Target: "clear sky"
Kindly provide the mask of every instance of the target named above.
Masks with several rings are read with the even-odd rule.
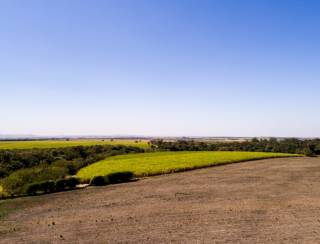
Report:
[[[274,136],[311,137],[320,136],[320,24],[320,1],[269,0],[235,1],[175,0],[85,0],[24,1],[0,0],[0,134],[76,135],[87,134],[112,135],[116,134],[172,136]]]

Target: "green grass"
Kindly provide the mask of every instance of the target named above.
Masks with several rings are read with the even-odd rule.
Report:
[[[147,148],[149,147],[148,142],[148,140],[138,140],[138,142],[135,140],[118,139],[113,141],[109,139],[102,140],[92,139],[93,140],[87,139],[89,140],[68,140],[70,141],[62,140],[50,140],[28,141],[0,141],[0,149],[21,149],[44,148],[56,148],[67,147],[78,146],[83,145],[81,146],[103,145],[119,145],[134,146],[143,148]]]
[[[144,153],[116,156],[108,158],[90,165],[80,170],[77,175],[79,177],[83,180],[91,179],[93,176],[104,175],[115,172],[128,171],[132,171],[137,177],[155,175],[188,170],[199,168],[236,162],[248,161],[250,160],[282,157],[297,156],[297,155],[277,153],[249,152],[209,152],[166,152]]]

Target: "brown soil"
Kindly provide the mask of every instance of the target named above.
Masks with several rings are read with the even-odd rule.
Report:
[[[42,196],[10,200],[0,203],[0,212],[8,211],[0,220],[0,243],[191,243],[320,243],[320,158],[287,158],[255,161],[149,178],[131,183],[60,193]]]

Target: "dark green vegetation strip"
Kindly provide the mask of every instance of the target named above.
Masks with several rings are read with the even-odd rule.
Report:
[[[171,141],[157,140],[151,140],[152,148],[160,150],[179,151],[240,151],[263,152],[286,153],[297,154],[302,154],[310,156],[320,155],[320,139],[305,140],[292,138],[290,139],[283,139],[281,140],[272,138],[270,139],[253,139],[249,141],[237,142],[207,142],[188,140]]]

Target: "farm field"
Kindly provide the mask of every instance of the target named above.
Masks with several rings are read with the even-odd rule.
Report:
[[[138,140],[116,139],[112,140],[108,139],[100,140],[95,139],[93,140],[89,139],[87,140],[46,140],[24,141],[0,141],[0,149],[21,149],[44,148],[58,148],[65,147],[80,146],[103,145],[119,145],[134,146],[144,148],[149,148],[148,140]]]
[[[204,151],[200,152],[167,152],[145,153],[126,155],[114,156],[90,165],[81,169],[76,175],[83,180],[88,180],[95,176],[101,176],[116,172],[127,171],[132,171],[137,177],[154,175],[163,174],[182,171],[229,163],[246,161],[260,159],[280,157],[296,156],[291,154],[275,153],[251,152],[215,152]]]
[[[320,158],[298,157],[296,158],[282,158],[262,160],[202,169],[174,174],[157,176],[130,183],[89,188],[82,190],[8,200],[0,202],[0,243],[320,243],[319,227],[320,211]]]

